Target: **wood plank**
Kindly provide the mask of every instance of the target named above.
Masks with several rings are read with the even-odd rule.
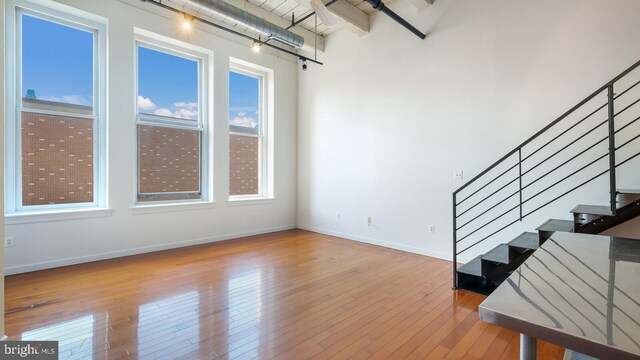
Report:
[[[450,262],[300,230],[293,230],[228,241],[10,276],[6,277],[6,330],[12,341],[28,336],[48,337],[52,340],[65,340],[60,352],[79,359],[130,359],[163,358],[190,359],[425,359],[517,359],[518,335],[478,321],[477,306],[485,297],[472,293],[451,290]],[[563,349],[541,341],[538,349],[545,359],[561,359]]]

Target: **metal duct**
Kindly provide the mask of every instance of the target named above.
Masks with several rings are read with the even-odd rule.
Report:
[[[246,11],[229,4],[221,0],[185,0],[185,6],[189,4],[194,5],[198,5],[204,8],[224,16],[253,29],[269,38],[296,48],[301,48],[304,44],[304,38],[274,24],[266,21]]]

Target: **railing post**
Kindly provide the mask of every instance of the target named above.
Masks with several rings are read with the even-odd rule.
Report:
[[[457,202],[456,197],[457,193],[453,192],[453,207],[452,205],[453,210],[453,254],[452,258],[453,274],[452,272],[453,279],[453,283],[452,287],[455,291],[458,287],[457,274],[457,208],[456,210]]]
[[[524,220],[523,219],[523,210],[522,206],[523,202],[522,189],[522,148],[518,148],[518,157],[519,177],[519,205],[520,221]]]
[[[615,115],[614,108],[614,102],[615,96],[613,83],[608,85],[608,119],[609,141],[609,166],[610,188],[610,208],[613,216],[616,214],[616,194],[617,190],[616,185],[616,169],[615,150],[616,152],[615,143],[615,128],[614,119]]]

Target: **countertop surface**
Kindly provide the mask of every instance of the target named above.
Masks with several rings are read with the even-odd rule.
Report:
[[[557,232],[536,251],[502,284],[479,306],[480,317],[483,321],[501,326],[593,356],[605,359],[640,359],[640,240]]]

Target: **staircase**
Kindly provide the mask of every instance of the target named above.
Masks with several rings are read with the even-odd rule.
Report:
[[[596,234],[611,228],[640,215],[640,190],[618,190],[618,207],[615,215],[611,214],[611,210],[605,206],[579,205],[570,212],[574,214],[574,221],[567,220],[551,219],[538,227],[536,232],[525,232],[505,244],[501,244],[486,253],[478,256],[463,266],[457,269],[458,288],[464,289],[487,295],[491,292],[528,258],[531,254],[557,231],[591,234]]]
[[[465,184],[453,193],[453,289],[464,289],[487,295],[498,286],[556,231],[590,234],[597,234],[640,216],[640,190],[617,188],[620,183],[634,186],[640,183],[640,62],[637,62]],[[570,211],[571,202],[577,197],[596,199],[598,193],[607,194],[608,205],[577,205]],[[559,209],[566,209],[564,213],[573,215],[573,219],[550,219],[544,222],[545,209],[551,218],[558,213]],[[456,261],[463,252],[467,258],[474,257],[460,268]],[[515,237],[517,229],[530,229],[543,222],[534,232],[526,231]]]

